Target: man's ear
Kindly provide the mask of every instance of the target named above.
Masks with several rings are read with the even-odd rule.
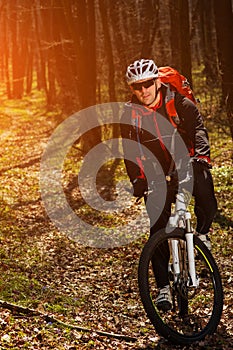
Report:
[[[131,84],[130,86],[129,86],[132,93],[134,94],[134,90]]]

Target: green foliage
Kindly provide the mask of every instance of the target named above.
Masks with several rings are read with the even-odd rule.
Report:
[[[232,191],[233,180],[233,168],[230,166],[224,166],[224,165],[216,169],[215,167],[213,170],[213,174],[215,181],[216,190],[218,193],[224,191],[228,192],[228,193]]]
[[[226,112],[226,108],[225,104],[222,99],[222,88],[220,79],[215,78],[214,83],[209,83],[204,73],[204,66],[202,65],[196,66],[194,63],[193,74],[193,88],[195,96],[199,102],[198,103],[198,107],[202,114],[205,120],[206,125],[213,134],[218,130],[222,133],[230,135],[230,127]]]

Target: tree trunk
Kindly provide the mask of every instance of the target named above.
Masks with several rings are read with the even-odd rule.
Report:
[[[186,76],[190,84],[192,85],[192,68],[191,61],[190,38],[189,13],[189,7],[188,0],[170,0],[170,8],[171,30],[171,37],[172,57],[172,61],[174,65],[182,74]]]
[[[75,91],[79,101],[79,108],[83,109],[95,105],[96,101],[96,39],[95,22],[96,24],[95,13],[95,0],[80,0],[77,7],[75,0],[72,5],[70,1],[67,0],[63,1],[65,12],[65,21],[68,31],[68,36],[72,43],[72,55],[73,59],[71,59],[74,75],[71,79],[74,85],[73,94]],[[90,130],[81,136],[80,144],[81,142],[81,147],[84,153],[88,152],[93,146],[101,142],[101,131],[99,127],[90,128]],[[89,111],[86,116],[85,124],[89,127],[97,116],[93,109]]]
[[[99,0],[99,8],[101,16],[102,23],[103,29],[105,46],[105,50],[107,58],[108,68],[108,88],[109,98],[111,102],[116,102],[115,84],[114,80],[115,76],[114,62],[113,55],[113,51],[109,28],[108,18],[109,18],[107,11],[106,1],[102,0]]]
[[[217,60],[216,43],[216,39],[214,29],[214,22],[213,5],[212,1],[207,0],[199,1],[199,9],[201,17],[200,20],[200,27],[202,46],[204,66],[205,66],[204,71],[206,78],[207,85],[211,87],[216,86],[218,74],[217,69]]]
[[[159,28],[158,29],[159,9],[159,3],[158,1],[156,2],[152,0],[144,0],[142,4],[142,22],[143,20],[142,27],[143,39],[142,44],[141,57],[151,57],[156,33]]]
[[[228,121],[231,134],[233,140],[233,47],[232,43],[233,33],[233,21],[232,4],[231,0],[226,0],[222,1],[214,0],[214,4],[215,20],[216,28],[218,57],[219,61],[219,68],[222,79],[222,84],[223,102],[226,107]]]
[[[8,100],[12,98],[12,93],[10,76],[9,59],[9,28],[8,28],[6,19],[9,15],[9,5],[6,5],[4,9],[3,7],[3,25],[2,23],[3,29],[3,36],[4,58],[4,66],[5,72],[6,88]]]
[[[57,81],[60,87],[59,100],[63,110],[67,113],[73,113],[77,109],[78,103],[78,97],[82,98],[81,95],[77,88],[78,82],[76,81],[77,77],[75,70],[76,66],[76,62],[77,58],[74,53],[74,43],[71,32],[70,27],[70,23],[73,19],[72,14],[71,1],[65,0],[56,0],[56,7],[53,6],[52,11],[53,16],[52,19],[52,27],[53,35],[51,44],[53,48],[54,58],[55,59],[56,75]],[[47,17],[44,17],[45,22]],[[52,63],[50,59],[50,64]]]
[[[54,44],[53,27],[53,10],[52,3],[50,3],[50,6],[48,6],[43,17],[44,21],[43,22],[44,33],[45,32],[44,36],[47,40],[49,44],[49,46],[46,51],[47,53],[47,86],[47,104],[49,109],[52,108],[56,101],[55,72],[56,63],[55,60]]]
[[[96,97],[97,79],[96,74],[97,76],[96,65],[96,25],[95,10],[96,12],[95,5],[95,0],[88,0],[87,6],[88,24],[88,42],[87,51],[88,49],[87,56],[88,60],[87,64],[89,76],[88,78],[90,85],[88,86],[89,96],[88,100],[86,104],[89,106],[90,105],[95,105],[96,103]]]
[[[27,60],[27,64],[26,79],[26,93],[29,94],[30,94],[32,89],[33,75],[33,52],[31,47],[30,47]]]
[[[20,34],[20,27],[22,19],[19,20],[20,15],[21,15],[17,8],[18,4],[17,0],[15,1],[11,1],[10,3],[11,21],[10,25],[12,40],[12,67],[13,89],[13,97],[17,99],[22,98],[23,92],[24,67],[25,41],[23,40],[18,40]]]
[[[179,25],[180,29],[181,57],[181,71],[187,78],[190,84],[192,85],[192,68],[191,59],[190,40],[190,36],[189,15],[189,5],[188,0],[179,0],[180,6],[180,18]]]
[[[41,14],[42,9],[40,9],[39,4],[35,3],[33,9],[34,13],[35,31],[35,36],[37,45],[36,46],[36,65],[37,83],[37,87],[40,91],[42,88],[45,92],[47,97],[48,95],[47,82],[46,77],[45,48],[43,44],[42,43],[43,38],[44,40],[44,36],[41,28],[42,26],[42,12]]]
[[[171,48],[172,54],[172,58],[171,65],[178,69],[179,71],[181,68],[181,38],[179,30],[179,26],[178,24],[180,20],[179,6],[178,2],[173,0],[169,0],[169,4],[170,20],[171,24],[170,37]]]

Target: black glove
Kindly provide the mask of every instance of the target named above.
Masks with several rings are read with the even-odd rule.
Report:
[[[132,181],[133,187],[133,196],[139,198],[143,197],[148,188],[147,185],[147,181],[144,179],[140,178],[136,178],[136,179]]]
[[[212,165],[205,160],[201,158],[193,158],[192,161],[192,165],[193,163],[194,170],[201,171],[208,169],[211,169],[212,167]]]

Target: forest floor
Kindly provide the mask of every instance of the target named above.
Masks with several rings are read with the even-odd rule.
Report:
[[[115,248],[103,249],[85,247],[71,240],[56,228],[47,215],[40,195],[39,178],[41,157],[50,136],[58,123],[55,114],[46,111],[43,99],[39,100],[37,95],[21,101],[9,101],[2,97],[0,112],[1,117],[0,128],[0,178],[1,184],[0,197],[0,349],[54,349],[58,350],[73,349],[215,349],[221,350],[232,349],[233,340],[232,269],[232,177],[231,139],[216,132],[211,133],[214,163],[213,171],[219,208],[218,214],[214,223],[214,232],[212,237],[213,251],[221,272],[225,296],[223,315],[216,334],[195,345],[186,347],[171,345],[159,337],[146,317],[139,296],[137,284],[137,269],[140,253],[146,237],[144,236],[125,246]],[[116,335],[110,337],[108,333]],[[17,305],[22,309],[12,306]]]

